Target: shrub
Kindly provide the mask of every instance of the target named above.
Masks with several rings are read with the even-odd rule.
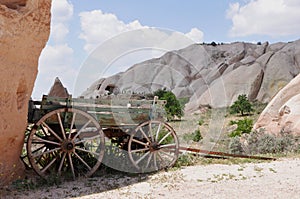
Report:
[[[297,138],[289,134],[282,134],[277,136],[272,134],[268,134],[261,132],[252,132],[249,134],[245,134],[242,136],[244,141],[243,143],[239,143],[241,144],[241,149],[238,144],[238,140],[240,140],[240,137],[236,137],[232,138],[231,139],[229,146],[229,150],[233,152],[235,151],[239,151],[239,149],[242,154],[244,152],[248,154],[259,154],[276,153],[299,152],[299,148],[300,144],[297,140]]]
[[[202,119],[201,118],[198,122],[198,125],[201,126],[204,124],[204,120]]]
[[[179,118],[181,118],[184,114],[183,110],[183,106],[180,104],[179,100],[177,100],[176,96],[170,91],[160,89],[160,90],[155,91],[154,94],[156,97],[157,95],[160,100],[166,100],[167,102],[165,106],[165,108],[167,115],[167,119],[170,120],[174,119],[174,116],[176,116]]]
[[[236,121],[230,121],[230,125],[232,125],[236,124],[237,126],[237,127],[234,131],[229,134],[229,137],[233,137],[240,136],[243,134],[247,133],[247,134],[251,132],[253,125],[253,121],[252,119],[244,118],[244,119]]]
[[[237,137],[233,137],[230,139],[229,148],[229,152],[235,154],[240,154],[244,153],[244,151],[242,147],[242,143],[240,141],[240,137],[239,137],[235,136]]]
[[[215,47],[216,46],[217,46],[216,42],[212,41],[214,42],[211,42],[211,45]]]
[[[244,93],[243,95],[239,95],[238,98],[230,108],[230,113],[233,114],[241,114],[243,117],[245,114],[246,113],[250,114],[253,110],[252,105],[249,101],[246,95]]]
[[[193,133],[189,134],[185,134],[183,137],[183,138],[185,141],[189,141],[191,140],[195,142],[198,142],[204,138],[202,136],[200,130],[195,130]]]
[[[193,139],[191,139],[195,142],[198,142],[203,139],[202,134],[201,136],[200,130],[196,130],[193,134]]]

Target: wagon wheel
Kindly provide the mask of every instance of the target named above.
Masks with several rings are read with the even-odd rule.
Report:
[[[104,134],[99,124],[92,116],[85,112],[71,108],[62,108],[50,112],[43,116],[33,127],[28,138],[27,147],[28,158],[32,167],[40,176],[45,177],[51,175],[59,175],[67,178],[71,177],[74,179],[80,176],[91,176],[97,169],[101,163],[104,153]]]
[[[177,136],[175,132],[171,126],[164,122],[151,120],[143,123],[136,127],[129,139],[128,148],[129,157],[135,167],[141,172],[149,172],[156,171],[161,169],[170,167],[174,165],[178,157],[179,151],[179,142]]]
[[[26,150],[27,142],[28,138],[30,133],[31,127],[28,126],[26,129],[25,134],[24,142],[22,150],[20,157],[21,161],[22,161],[26,168],[27,169],[31,168],[31,167]]]

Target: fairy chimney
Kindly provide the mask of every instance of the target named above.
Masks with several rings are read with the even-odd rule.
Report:
[[[52,86],[48,94],[48,96],[55,97],[59,97],[66,98],[70,95],[69,94],[67,90],[63,85],[58,77],[56,77],[56,78],[53,85]]]
[[[24,134],[27,124],[27,120],[28,102],[32,92],[38,69],[38,62],[41,51],[45,46],[49,36],[50,30],[50,16],[51,0],[0,0],[0,64],[1,68],[0,75],[1,82],[0,87],[0,174],[0,186],[4,185],[22,176],[24,170],[24,166],[20,160],[20,156],[24,141]]]

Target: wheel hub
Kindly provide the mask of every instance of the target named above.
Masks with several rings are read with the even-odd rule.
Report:
[[[70,140],[65,140],[64,142],[63,140],[62,146],[62,150],[65,152],[72,152],[73,151],[75,147],[74,143]]]
[[[156,142],[152,142],[150,145],[150,149],[151,153],[153,151],[159,150],[159,146],[161,146]]]

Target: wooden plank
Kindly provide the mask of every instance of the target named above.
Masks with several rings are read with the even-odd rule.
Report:
[[[136,125],[142,122],[149,120],[151,116],[156,119],[162,119],[165,113],[164,108],[165,101],[162,100],[157,102],[155,109],[155,113],[151,113],[152,109],[153,100],[123,100],[123,99],[119,101],[105,100],[100,99],[96,100],[85,99],[71,98],[71,96],[68,98],[63,98],[43,96],[43,99],[41,103],[41,114],[45,114],[53,110],[66,107],[79,109],[92,115],[99,121],[100,125],[104,127],[126,125]],[[129,101],[131,103],[129,107],[127,105]]]
[[[116,106],[123,106],[127,107],[128,103],[129,104],[133,107],[139,107],[145,105],[152,105],[154,101],[152,100],[145,100],[117,99],[119,98],[111,99],[87,99],[75,98],[71,98],[71,96],[68,98],[50,97],[44,94],[41,105],[42,104],[49,104],[58,103],[62,105],[79,106],[101,105]],[[167,103],[166,102],[165,100],[158,100],[154,103],[159,106],[163,106]]]

